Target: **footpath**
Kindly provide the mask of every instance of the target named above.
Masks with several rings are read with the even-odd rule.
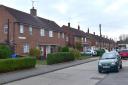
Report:
[[[98,60],[98,57],[92,57],[94,58],[90,58],[83,60],[79,60],[68,62],[58,64],[50,65],[37,65],[35,68],[23,70],[11,72],[5,73],[0,73],[0,85],[11,82],[27,78],[37,76],[42,74],[46,74],[47,73],[59,70],[66,68],[67,68],[78,65],[86,63],[93,61]]]

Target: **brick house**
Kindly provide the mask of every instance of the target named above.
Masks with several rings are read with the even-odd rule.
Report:
[[[37,16],[36,9],[34,9],[34,7],[30,10],[30,14],[24,12],[11,8],[1,5],[0,6],[0,43],[7,43],[13,47],[15,51],[18,55],[25,55],[29,53],[29,49],[37,47],[40,48],[41,52],[43,53],[40,55],[46,57],[47,54],[52,52],[57,51],[58,46],[64,46],[65,44],[65,40],[63,30],[53,21],[42,18]]]
[[[97,35],[95,35],[95,32],[92,34],[88,32],[86,34],[87,38],[86,36],[86,42],[87,42],[90,49],[99,49],[101,46],[102,49],[106,49],[111,50],[114,48],[115,48],[116,44],[114,41],[114,40],[106,38],[102,36],[101,37]]]
[[[70,27],[70,23],[68,23],[68,26],[63,25],[62,28],[65,34],[65,39],[66,37],[65,41],[66,39],[66,45],[70,46],[71,47],[75,48],[77,44],[81,44],[82,45],[82,49],[79,50],[83,51],[86,43],[86,35],[84,31],[80,30],[80,28],[79,24],[77,29],[75,28]]]

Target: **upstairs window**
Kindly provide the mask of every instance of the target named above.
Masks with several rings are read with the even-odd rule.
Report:
[[[24,26],[22,25],[20,25],[20,33],[24,33]]]
[[[84,39],[85,43],[87,40],[88,39],[84,38],[85,40]]]
[[[53,31],[49,31],[49,37],[53,37]]]
[[[45,30],[44,29],[40,29],[40,36],[45,36]]]
[[[60,38],[60,32],[58,32],[58,38]]]
[[[84,38],[82,36],[81,41],[82,42],[84,42]]]
[[[69,41],[69,37],[67,35],[66,39],[67,43]]]
[[[63,34],[65,33],[62,33],[62,37],[63,39],[65,35]]]
[[[32,28],[33,27],[29,26],[29,34],[32,35]]]

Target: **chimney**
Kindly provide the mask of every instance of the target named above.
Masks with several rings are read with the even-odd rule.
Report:
[[[95,32],[92,33],[95,35]]]
[[[30,14],[33,16],[37,16],[37,10],[33,7],[34,8],[30,9]]]
[[[89,29],[88,27],[87,33],[89,33]]]
[[[78,24],[78,30],[80,30],[80,26]]]
[[[70,29],[70,23],[69,21],[68,26]]]

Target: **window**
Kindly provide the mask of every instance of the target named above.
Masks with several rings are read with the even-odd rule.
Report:
[[[69,37],[67,35],[66,39],[67,43],[69,41]]]
[[[26,42],[23,46],[23,53],[29,53],[29,44],[27,43]]]
[[[49,31],[49,37],[53,37],[53,31]]]
[[[58,32],[58,38],[60,38],[60,32]]]
[[[62,33],[62,38],[64,38],[64,33]]]
[[[40,29],[40,36],[45,36],[45,30],[44,29]]]
[[[84,40],[83,36],[81,39],[82,43]]]
[[[32,27],[30,25],[29,30],[29,34],[32,35]]]
[[[6,23],[4,26],[4,33],[7,34],[8,32],[8,25]]]
[[[22,25],[20,25],[20,33],[24,33],[24,26]]]
[[[87,41],[86,37],[84,41],[86,42]]]

